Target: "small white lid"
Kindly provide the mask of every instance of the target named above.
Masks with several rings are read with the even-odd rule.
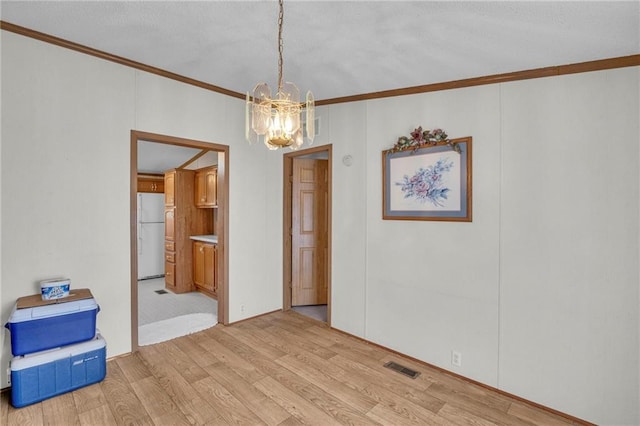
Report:
[[[40,285],[43,286],[50,287],[48,286],[66,285],[70,285],[70,279],[66,278],[60,278],[56,279],[52,279],[41,281],[40,280]]]

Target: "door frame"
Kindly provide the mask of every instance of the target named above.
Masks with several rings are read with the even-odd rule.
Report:
[[[218,322],[225,325],[229,324],[228,270],[229,264],[227,244],[229,236],[229,178],[228,174],[229,166],[229,146],[215,143],[177,137],[134,130],[130,132],[130,229],[131,296],[131,344],[132,352],[136,352],[139,348],[138,341],[138,304],[137,227],[137,175],[138,141],[143,141],[215,151],[223,156],[218,165],[218,197],[219,203],[217,225],[223,227],[218,239],[217,261],[219,266],[216,270],[218,282]]]
[[[292,306],[292,234],[291,230],[292,226],[292,199],[293,195],[292,188],[293,160],[295,158],[321,152],[326,152],[328,157],[327,210],[328,208],[327,222],[327,271],[326,275],[327,279],[327,325],[331,326],[331,264],[332,242],[332,145],[328,144],[302,150],[288,153],[283,156],[283,311],[291,310]]]

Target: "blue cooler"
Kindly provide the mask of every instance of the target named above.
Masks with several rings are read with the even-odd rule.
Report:
[[[79,289],[67,298],[43,301],[40,295],[36,295],[20,298],[14,307],[6,327],[10,330],[12,354],[16,356],[46,350],[93,339],[96,332],[96,316],[99,308],[88,289]]]
[[[98,332],[92,340],[85,342],[60,348],[13,358],[11,362],[11,404],[18,408],[92,384],[102,381],[106,374],[106,342]]]

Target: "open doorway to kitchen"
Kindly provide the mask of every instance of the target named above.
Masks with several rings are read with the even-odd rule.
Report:
[[[168,334],[175,333],[205,324],[228,323],[228,211],[228,192],[229,146],[214,143],[132,130],[131,135],[130,197],[131,273],[131,320],[132,352],[140,346],[165,339]],[[163,245],[149,257],[147,245],[157,240]],[[181,315],[196,308],[209,314],[207,319],[202,315]],[[180,326],[173,327],[178,322],[163,317],[174,314],[184,320]],[[158,214],[148,214],[154,207],[162,209],[162,217],[157,218]],[[155,318],[160,311],[163,318]],[[169,324],[173,330],[166,331]]]
[[[331,324],[331,231],[332,145],[326,145],[290,153],[284,155],[283,172],[284,193],[283,198],[283,257],[284,261],[283,280],[283,310],[292,309],[306,316]]]

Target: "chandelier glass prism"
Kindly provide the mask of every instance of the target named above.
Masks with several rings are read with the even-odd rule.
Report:
[[[292,82],[283,82],[283,42],[282,38],[283,18],[284,13],[283,0],[279,0],[278,41],[279,60],[278,65],[278,80],[277,93],[272,97],[271,90],[266,83],[260,83],[256,85],[251,96],[248,91],[246,95],[246,117],[245,136],[250,144],[262,139],[267,147],[272,150],[288,147],[293,150],[300,148],[304,141],[305,132],[310,145],[315,135],[314,120],[314,110],[315,106],[313,94],[309,91],[307,92],[305,102],[300,102],[300,93],[298,87]],[[301,119],[304,112],[305,120]]]

